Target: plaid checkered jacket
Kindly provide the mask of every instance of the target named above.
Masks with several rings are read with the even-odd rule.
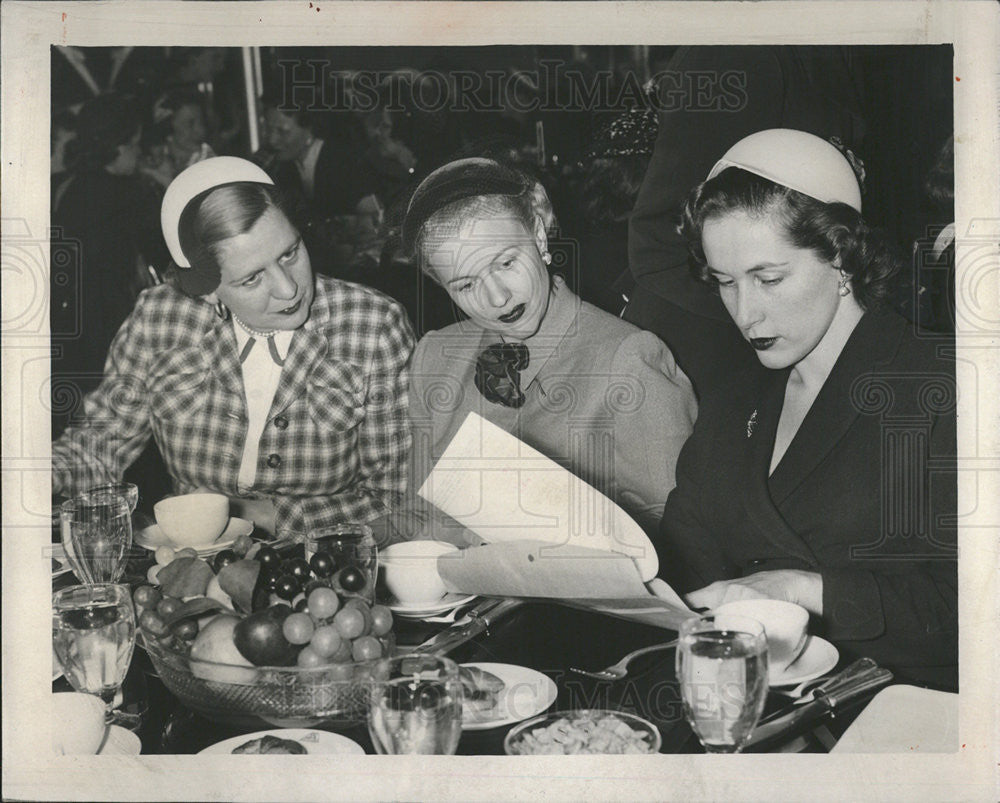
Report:
[[[301,532],[342,521],[369,521],[385,513],[405,489],[410,436],[407,412],[408,364],[415,340],[406,314],[396,302],[369,288],[319,276],[309,321],[293,338],[260,442],[255,484],[245,496],[274,498],[278,533]],[[125,469],[137,458],[151,434],[155,439],[179,493],[203,486],[235,498],[248,417],[235,336],[230,321],[221,321],[207,303],[187,297],[168,284],[146,290],[111,345],[101,385],[84,399],[84,424],[67,429],[53,446],[53,491],[71,494],[94,484],[120,479]]]

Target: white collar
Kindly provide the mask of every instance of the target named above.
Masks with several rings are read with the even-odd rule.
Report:
[[[274,342],[279,356],[283,361],[287,356],[290,347],[292,338],[297,330],[278,330],[273,333]],[[255,336],[249,333],[233,319],[232,324],[236,338],[237,344],[237,353],[241,353],[247,342],[250,338]],[[262,336],[256,339],[268,339]]]

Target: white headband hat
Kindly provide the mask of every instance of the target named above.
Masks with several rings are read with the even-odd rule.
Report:
[[[166,190],[161,207],[161,228],[172,259],[179,268],[191,268],[190,262],[184,254],[179,240],[179,221],[184,210],[192,199],[204,192],[219,186],[240,182],[249,182],[273,185],[273,181],[263,169],[248,160],[227,156],[222,156],[202,160],[187,168],[175,177]]]
[[[707,179],[713,178],[728,167],[737,167],[826,203],[841,202],[861,213],[861,193],[857,178],[847,158],[832,144],[815,135],[793,129],[769,129],[749,135],[733,145],[711,170]]]

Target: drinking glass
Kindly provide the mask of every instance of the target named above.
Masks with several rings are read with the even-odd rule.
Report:
[[[117,723],[114,706],[129,666],[135,643],[135,613],[128,587],[114,584],[91,584],[67,587],[53,594],[53,647],[66,677],[75,690],[96,695],[105,703],[107,722]]]
[[[686,717],[707,752],[731,753],[740,751],[748,741],[764,707],[768,687],[767,648],[764,627],[756,620],[741,616],[708,614],[685,621],[679,630],[679,643],[676,654],[676,670]]]
[[[348,523],[315,529],[309,532],[304,545],[304,556],[308,562],[314,555],[324,553],[331,559],[333,588],[343,597],[362,597],[373,605],[375,593],[375,580],[377,575],[378,553],[376,542],[368,524]]]
[[[368,727],[376,751],[380,754],[454,754],[461,735],[463,694],[457,665],[449,659],[433,655],[412,654],[382,660],[374,668],[368,715]]]
[[[61,539],[67,557],[78,579],[85,583],[113,583],[119,580],[124,572],[127,554],[132,544],[132,524],[128,498],[114,493],[95,492],[82,494],[63,503],[60,509]]]
[[[122,496],[126,498],[129,508],[130,513],[134,514],[136,509],[139,497],[139,489],[135,484],[127,482],[122,482],[118,483],[110,483],[92,487],[87,490],[86,494],[108,494]]]

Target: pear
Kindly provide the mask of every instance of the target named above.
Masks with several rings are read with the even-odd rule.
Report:
[[[241,620],[237,617],[227,614],[218,614],[203,626],[190,647],[190,668],[195,677],[208,681],[235,684],[250,685],[255,682],[257,672],[252,668],[252,664],[239,652],[234,641],[234,630]]]

